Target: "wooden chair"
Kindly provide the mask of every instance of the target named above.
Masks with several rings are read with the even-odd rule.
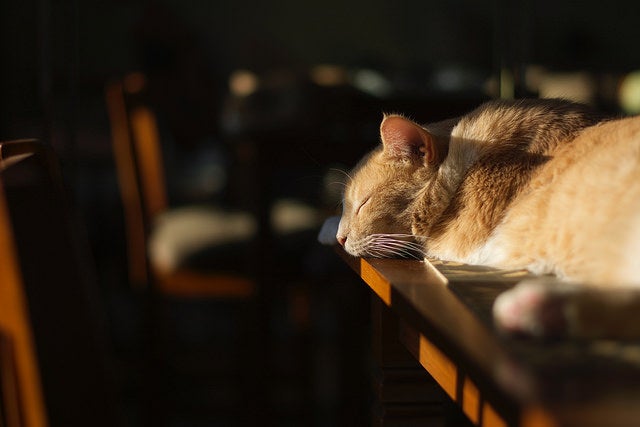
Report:
[[[0,142],[0,262],[0,425],[8,427],[79,426],[118,426],[115,401],[115,388],[106,355],[106,341],[91,275],[86,247],[67,208],[60,172],[50,147],[32,140]]]
[[[278,295],[288,295],[280,276],[271,273],[282,273],[271,263],[278,248],[270,243],[276,240],[283,246],[295,238],[295,233],[306,228],[313,229],[320,216],[316,211],[303,204],[288,200],[269,201],[269,212],[264,217],[253,211],[248,219],[246,213],[228,213],[220,210],[204,211],[198,208],[169,208],[158,121],[145,96],[145,75],[134,73],[108,85],[105,93],[111,127],[114,155],[125,216],[128,249],[129,277],[132,284],[140,288],[150,287],[161,299],[166,296],[194,300],[229,300],[246,302],[240,315],[242,334],[240,355],[233,360],[241,365],[243,394],[246,400],[240,411],[251,418],[251,423],[259,422],[268,424],[268,389],[272,386],[270,377],[271,315],[277,290]],[[230,235],[225,237],[237,247],[245,245],[248,256],[229,257],[229,263],[240,264],[242,273],[231,273],[215,268],[205,271],[175,262],[165,262],[153,245],[173,221],[199,221],[203,221],[198,233],[217,228],[232,229]],[[214,255],[225,251],[225,246],[216,240],[216,232],[209,243]],[[172,322],[161,310],[155,320]],[[161,358],[168,352],[166,347],[161,347],[155,356]],[[265,234],[277,233],[277,239],[266,239]],[[162,334],[163,328],[156,328],[155,333]],[[215,263],[215,256],[208,259]],[[264,356],[256,358],[256,353]]]
[[[142,287],[152,284],[160,294],[182,297],[249,298],[255,293],[255,283],[245,274],[217,271],[200,271],[174,261],[162,262],[150,244],[161,233],[157,229],[159,221],[168,229],[178,221],[184,223],[202,221],[198,238],[211,229],[211,223],[222,228],[223,243],[229,242],[242,244],[251,238],[255,227],[252,217],[247,214],[226,213],[220,210],[206,210],[200,209],[169,212],[161,146],[156,116],[146,103],[142,101],[145,84],[144,75],[134,72],[122,80],[111,83],[106,90],[106,99],[111,126],[114,155],[125,216],[129,272],[129,277],[133,286]],[[236,227],[238,231],[230,234],[229,227]],[[209,245],[214,246],[216,242],[213,236]],[[192,224],[197,230],[198,224]],[[199,244],[204,245],[201,238]]]
[[[145,77],[135,72],[107,86],[105,95],[111,127],[114,158],[123,206],[128,256],[129,280],[133,287],[147,297],[145,314],[148,318],[146,365],[152,365],[151,372],[171,372],[181,378],[208,375],[213,365],[220,363],[226,371],[233,371],[237,380],[226,386],[240,388],[238,395],[241,400],[234,410],[245,417],[258,418],[257,412],[253,406],[262,404],[264,397],[253,398],[267,386],[259,377],[262,373],[260,358],[256,362],[251,356],[264,351],[268,310],[262,287],[257,286],[258,280],[247,265],[244,273],[214,268],[200,270],[174,261],[164,262],[156,257],[151,244],[169,228],[191,222],[199,222],[200,233],[206,233],[208,228],[240,223],[240,233],[232,233],[232,243],[238,246],[249,245],[254,229],[254,219],[246,214],[235,215],[208,208],[169,208],[164,166],[157,120],[145,97]],[[190,345],[174,345],[181,332],[171,313],[174,302],[201,302],[220,303],[233,310],[232,326],[235,336],[240,335],[231,347],[219,342],[207,342],[195,348]],[[154,400],[166,410],[178,405],[163,379],[151,376],[147,379]],[[158,425],[164,421],[151,413],[151,425]],[[242,263],[246,259],[236,257],[237,250],[231,256],[233,264]],[[206,361],[192,357],[195,353],[211,355]],[[209,243],[217,256],[216,239]],[[220,249],[229,260],[230,255],[224,253],[226,247],[221,244]],[[211,257],[213,262],[219,264],[215,257]]]

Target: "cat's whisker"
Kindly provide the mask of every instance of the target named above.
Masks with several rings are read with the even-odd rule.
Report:
[[[341,181],[334,181],[326,183],[328,184],[326,185],[331,186],[335,185],[340,186],[343,188],[345,188],[348,184],[348,183]]]
[[[404,244],[415,245],[418,243],[413,241],[413,235],[409,234],[372,234],[371,237],[381,241],[385,241],[398,242]],[[408,238],[412,240],[404,240]]]
[[[353,180],[352,176],[347,172],[341,169],[337,168],[331,168],[328,170],[332,171],[337,172],[345,176],[347,180],[347,182],[349,182]],[[346,186],[347,184],[345,181],[344,185]]]
[[[386,249],[382,252],[384,253],[386,257],[396,257],[409,258],[413,258],[417,256],[411,252],[406,250],[389,248],[384,248]]]
[[[412,258],[419,259],[424,256],[424,251],[422,245],[411,240],[405,240],[413,236],[409,234],[372,234],[363,239],[360,243],[363,248],[365,248],[367,254],[376,257],[390,258],[393,257]]]
[[[415,236],[413,234],[397,233],[375,233],[370,235],[370,236],[377,237],[383,237],[398,238],[402,237],[407,238],[411,238]]]

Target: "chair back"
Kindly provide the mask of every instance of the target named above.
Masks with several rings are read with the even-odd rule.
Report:
[[[123,205],[128,255],[129,279],[133,287],[144,288],[153,283],[153,290],[182,297],[224,297],[243,298],[253,295],[256,285],[244,275],[195,271],[189,268],[172,271],[166,271],[150,264],[148,250],[148,243],[152,228],[158,215],[168,210],[168,199],[161,144],[157,119],[148,101],[145,88],[146,84],[144,75],[140,73],[131,73],[121,80],[114,81],[107,86],[105,93],[111,127],[114,157]]]
[[[83,239],[69,210],[60,172],[51,147],[33,140],[0,142],[0,365],[0,424],[8,427],[73,426],[115,426],[115,391],[109,364],[104,325],[87,244]]]
[[[159,133],[156,116],[144,101],[145,77],[139,73],[131,73],[120,81],[114,81],[106,87],[106,100],[111,127],[114,157],[125,216],[125,226],[127,235],[129,275],[131,283],[135,286],[145,286],[149,279],[149,269],[147,264],[146,243],[154,218],[167,209],[168,202]]]
[[[10,427],[31,426],[47,426],[47,421],[39,370],[38,370],[33,336],[30,323],[27,303],[18,262],[16,248],[5,195],[4,181],[0,181],[0,255],[0,316],[0,382],[2,401],[0,406],[3,425]],[[10,167],[9,157],[1,156],[0,161],[0,174],[4,175],[5,168]]]

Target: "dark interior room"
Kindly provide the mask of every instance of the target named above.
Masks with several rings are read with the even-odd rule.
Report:
[[[415,371],[416,361],[399,365],[400,392],[427,395],[439,405],[415,407],[379,403],[385,380],[376,360],[384,355],[371,331],[382,314],[370,290],[331,246],[318,243],[318,233],[325,219],[341,213],[343,190],[351,168],[380,141],[379,128],[384,113],[397,113],[424,124],[462,115],[488,99],[565,97],[616,115],[640,114],[640,49],[634,48],[640,1],[611,1],[385,1],[115,0],[26,0],[0,2],[0,141],[36,139],[27,145],[41,150],[61,184],[42,183],[34,170],[3,176],[8,210],[0,209],[0,223],[9,217],[24,285],[25,313],[32,327],[30,363],[0,354],[0,427],[27,426],[218,426],[517,425],[492,423],[488,414],[469,420],[437,385],[420,385],[429,374]],[[22,372],[23,363],[36,368],[39,401],[12,405],[9,372]],[[0,321],[0,348],[21,348],[21,341],[4,340]],[[2,169],[17,152],[0,153]],[[382,421],[388,412],[397,415],[395,423]],[[31,392],[31,386],[18,384],[20,392]],[[0,310],[16,307],[7,299]]]

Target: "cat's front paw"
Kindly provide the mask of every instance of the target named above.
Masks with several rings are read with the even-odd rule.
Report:
[[[571,288],[552,279],[533,279],[519,283],[513,288],[499,295],[493,306],[493,313],[495,324],[501,331],[512,334],[540,337],[553,337],[566,336],[569,331],[569,327],[565,309],[567,298]]]

